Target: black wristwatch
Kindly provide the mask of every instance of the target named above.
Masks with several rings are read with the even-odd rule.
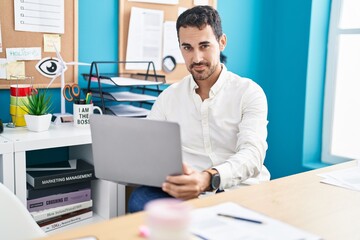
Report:
[[[213,169],[208,169],[204,171],[208,173],[209,173],[211,177],[210,180],[210,185],[209,183],[210,189],[210,191],[213,191],[218,189],[220,185],[220,175],[217,170]]]

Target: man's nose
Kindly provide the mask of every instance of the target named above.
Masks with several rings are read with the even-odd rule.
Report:
[[[201,51],[197,50],[196,49],[193,53],[193,61],[194,63],[198,63],[202,61],[203,59],[203,53]]]

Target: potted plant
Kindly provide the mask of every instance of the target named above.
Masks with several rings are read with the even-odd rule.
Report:
[[[52,114],[49,113],[52,105],[51,96],[47,94],[47,90],[39,90],[27,95],[28,102],[24,102],[24,106],[25,106],[24,110],[28,113],[24,115],[26,123],[28,129],[32,131],[39,132],[48,130],[50,126]]]

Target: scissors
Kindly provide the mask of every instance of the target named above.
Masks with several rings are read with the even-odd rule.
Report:
[[[63,95],[67,101],[72,102],[79,103],[80,99],[80,96],[81,90],[78,84],[74,84],[70,85],[71,84],[66,84],[64,87],[63,91]]]

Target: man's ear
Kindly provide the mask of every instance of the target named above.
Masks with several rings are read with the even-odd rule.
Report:
[[[220,51],[223,51],[225,49],[227,41],[226,35],[224,34],[220,37],[219,41]]]

